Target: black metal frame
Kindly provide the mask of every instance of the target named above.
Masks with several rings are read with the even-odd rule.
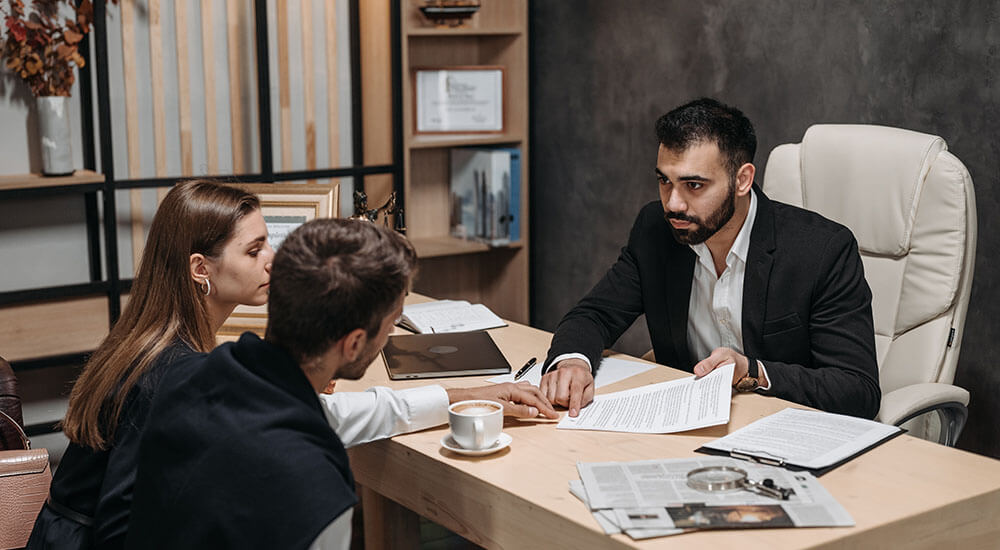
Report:
[[[121,293],[130,289],[132,280],[120,278],[115,190],[173,186],[179,178],[153,178],[119,179],[115,176],[111,129],[111,110],[109,87],[106,1],[94,1],[94,52],[90,51],[89,39],[82,41],[80,50],[89,70],[80,70],[81,122],[84,168],[97,171],[99,153],[104,183],[8,190],[0,191],[0,198],[21,198],[72,193],[83,194],[86,217],[90,282],[84,283],[4,292],[0,292],[0,306],[73,297],[107,296],[109,323],[114,324],[121,314]],[[352,177],[356,189],[364,190],[364,176],[391,173],[398,200],[403,201],[403,164],[400,1],[391,0],[391,54],[393,121],[393,164],[364,167],[359,0],[349,0],[350,54],[352,81],[352,117],[353,157],[351,166],[325,169],[275,172],[273,163],[267,8],[266,0],[254,0],[256,44],[260,172],[206,176],[225,181],[256,183],[331,178]],[[87,354],[80,353],[11,362],[16,371],[83,362]],[[97,141],[95,145],[95,121],[92,71],[96,71]],[[101,201],[99,210],[98,191]]]

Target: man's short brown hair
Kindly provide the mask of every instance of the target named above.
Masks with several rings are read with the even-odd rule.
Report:
[[[344,219],[318,219],[300,226],[284,240],[275,256],[272,268],[268,312],[267,340],[288,350],[300,362],[322,355],[335,343],[355,329],[364,329],[371,338],[378,333],[382,321],[408,290],[416,265],[416,254],[409,242],[398,233],[369,222]]]

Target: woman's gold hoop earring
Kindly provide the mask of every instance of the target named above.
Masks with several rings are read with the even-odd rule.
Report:
[[[207,296],[209,295],[211,291],[211,286],[210,281],[207,277],[203,283],[201,288],[205,295]]]

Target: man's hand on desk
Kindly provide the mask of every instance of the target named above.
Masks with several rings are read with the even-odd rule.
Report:
[[[731,363],[735,363],[733,378],[732,383],[734,385],[741,379],[748,375],[749,365],[749,361],[747,357],[730,348],[717,348],[706,358],[694,365],[693,370],[694,374],[699,377],[706,375],[718,367]],[[760,387],[765,388],[770,386],[764,371],[760,370],[758,377],[758,383]]]
[[[543,376],[540,385],[541,391],[551,403],[567,407],[569,411],[569,416],[574,417],[578,416],[580,409],[593,401],[595,385],[593,375],[589,366],[586,362],[579,359],[566,359],[558,363],[556,368]]]
[[[536,387],[526,382],[518,383],[505,383],[473,388],[466,388],[446,389],[450,403],[467,400],[490,400],[502,403],[504,407],[504,415],[525,418],[535,418],[540,414],[551,419],[558,419],[558,414],[540,390]]]

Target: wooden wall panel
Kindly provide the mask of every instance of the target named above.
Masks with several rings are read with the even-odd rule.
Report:
[[[152,97],[155,171],[156,177],[166,177],[167,171],[165,114],[164,87],[163,48],[161,18],[161,5],[159,0],[149,0],[148,8],[149,14],[149,35],[151,79],[151,93]],[[160,188],[156,190],[158,203],[167,192],[168,188]]]
[[[337,81],[337,55],[336,2],[324,2],[324,41],[325,47],[327,98],[327,125],[329,145],[329,167],[338,167],[340,163],[339,97],[339,87]]]
[[[190,72],[188,44],[189,37],[188,28],[187,3],[183,0],[174,0],[175,16],[175,36],[177,64],[178,102],[178,108],[181,160],[181,176],[189,176],[193,174],[192,127],[192,122],[190,100]]]
[[[126,120],[126,140],[128,173],[131,178],[141,177],[141,150],[138,106],[135,41],[135,2],[121,2],[121,31]],[[144,244],[144,224],[142,214],[142,195],[140,190],[134,189],[129,191],[131,238],[131,249],[134,269],[138,264]]]
[[[361,2],[359,12],[360,26],[362,89],[364,164],[369,165],[388,164],[392,162],[392,87],[390,15],[389,2]]]
[[[242,54],[242,50],[239,43],[241,6],[250,4],[236,0],[227,0],[227,39],[229,91],[231,130],[231,145],[233,172],[238,174],[246,171],[246,163],[244,157],[245,142],[247,138],[244,132],[243,121],[243,99],[241,91],[241,81],[240,74]]]
[[[301,63],[302,71],[303,104],[304,118],[306,168],[311,170],[317,168],[316,147],[315,94],[315,84],[313,58],[313,51],[312,0],[301,0],[301,8],[300,17],[301,23],[302,57]]]
[[[215,94],[215,74],[214,59],[212,55],[204,55],[202,61],[203,73],[205,112],[205,128],[206,136],[205,140],[207,171],[210,175],[218,173],[218,149],[217,116],[216,118],[217,105]],[[214,52],[214,46],[212,8],[215,2],[201,1],[201,35],[203,52]]]
[[[288,6],[286,0],[277,0],[276,5],[277,46],[279,87],[279,106],[281,159],[280,170],[287,171],[292,169],[291,122],[290,76],[289,63],[288,40]]]

